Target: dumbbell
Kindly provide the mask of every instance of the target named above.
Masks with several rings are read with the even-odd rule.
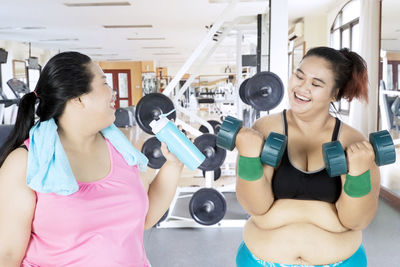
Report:
[[[271,132],[264,143],[261,155],[261,162],[275,168],[280,162],[287,144],[287,136],[278,133]],[[225,149],[231,151],[234,149],[235,145],[236,136],[239,131],[242,127],[242,121],[235,118],[231,116],[227,116],[223,122],[220,128],[217,138],[217,146]]]
[[[331,142],[322,144],[322,149],[323,157],[326,169],[330,177],[338,176],[344,174],[348,172],[346,156],[344,149],[339,141],[335,141]],[[369,135],[369,141],[374,149],[375,155],[375,161],[378,166],[381,166],[393,163],[396,161],[396,154],[394,144],[392,139],[387,129],[382,131],[374,132]]]

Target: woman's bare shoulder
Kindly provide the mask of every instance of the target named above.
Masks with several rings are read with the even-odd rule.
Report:
[[[265,137],[269,135],[270,132],[275,132],[279,133],[284,134],[284,129],[282,113],[278,113],[266,116],[265,116],[259,119],[253,124],[252,128],[263,134]]]
[[[367,139],[361,132],[347,124],[343,122],[342,123],[342,124],[340,132],[339,139],[343,145],[345,147],[358,142],[367,141]]]
[[[28,152],[25,148],[19,147],[21,148],[17,148],[10,153],[7,157],[0,169],[0,179],[13,179],[19,183],[20,182],[25,183],[27,167],[28,156]]]

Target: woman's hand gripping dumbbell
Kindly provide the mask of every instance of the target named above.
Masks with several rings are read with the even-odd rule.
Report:
[[[254,158],[241,156],[240,154],[238,171],[241,178],[247,175],[240,175],[242,169],[242,173],[246,173],[249,171],[251,174],[247,180],[255,180],[259,178],[260,174],[262,175],[262,167],[260,171],[259,165],[260,166],[259,162],[261,159],[261,163],[266,164],[275,168],[280,162],[287,144],[287,136],[273,132],[272,131],[263,144],[261,154],[257,151],[258,155]],[[217,146],[218,146],[227,150],[232,151],[236,144],[236,139],[241,129],[241,134],[243,133],[243,138],[247,138],[252,136],[252,130],[246,128],[242,129],[242,121],[231,116],[227,116],[220,128],[217,138]],[[253,133],[255,150],[259,145],[257,141],[257,134]],[[244,150],[239,147],[238,146],[239,151]],[[262,139],[260,148],[262,144]]]
[[[323,158],[328,175],[332,177],[346,174],[346,181],[344,186],[344,190],[349,196],[356,197],[361,197],[369,193],[371,189],[370,171],[369,170],[372,163],[375,160],[376,165],[381,166],[393,163],[396,161],[396,154],[393,141],[388,131],[385,130],[369,134],[369,142],[365,141],[353,144],[347,147],[346,153],[339,141],[335,141],[323,144],[322,147]]]
[[[396,154],[394,144],[392,139],[388,131],[386,130],[377,132],[369,134],[369,143],[365,142],[363,147],[362,143],[354,144],[356,146],[358,145],[363,151],[368,152],[367,147],[372,147],[374,154],[375,161],[378,166],[381,166],[393,163],[396,161]],[[333,141],[322,145],[322,151],[326,169],[327,169],[328,175],[332,177],[348,173],[348,159],[346,159],[346,154],[340,142],[338,141]],[[348,153],[351,153],[351,145],[347,149]]]

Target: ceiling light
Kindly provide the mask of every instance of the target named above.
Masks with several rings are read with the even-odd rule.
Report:
[[[161,37],[151,37],[147,38],[127,38],[127,40],[139,41],[143,40],[147,41],[145,40],[164,40],[167,38]]]
[[[175,47],[142,47],[142,49],[172,49]]]
[[[229,3],[232,1],[230,0],[209,0],[208,2],[212,4],[215,3]],[[241,0],[238,2],[265,2],[265,0]]]
[[[151,28],[154,26],[150,25],[103,25],[104,28],[110,29],[127,28]]]
[[[104,56],[116,56],[119,54],[114,54],[116,53],[112,54],[89,54],[89,56],[97,57]]]
[[[42,27],[38,26],[37,27],[33,26],[26,26],[28,27],[23,27],[20,29],[27,30],[37,30],[46,29],[46,27]]]
[[[37,26],[33,26],[17,27],[11,27],[7,26],[5,27],[0,27],[0,30],[11,30],[15,31],[24,30],[35,30],[46,29],[46,27]]]
[[[77,41],[80,39],[76,38],[60,38],[58,39],[54,39],[38,40],[41,42],[57,42],[72,41]]]
[[[106,59],[106,61],[133,61],[130,59]]]
[[[97,7],[108,6],[106,7],[113,6],[130,6],[130,3],[128,2],[101,2],[93,3],[83,2],[81,3],[64,3],[65,6],[70,7]]]
[[[76,48],[71,48],[69,49],[76,50],[98,50],[103,48],[101,47],[78,47]]]
[[[154,53],[151,55],[180,55],[180,53]]]

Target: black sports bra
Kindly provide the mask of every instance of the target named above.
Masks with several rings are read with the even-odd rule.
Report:
[[[275,199],[289,199],[312,200],[317,200],[331,203],[335,203],[341,194],[342,185],[340,176],[330,177],[329,176],[325,168],[310,172],[303,171],[295,167],[290,161],[288,154],[288,148],[286,147],[279,167],[275,170],[272,182],[272,188]],[[337,117],[332,137],[332,141],[337,140],[341,124],[342,123]],[[286,117],[286,109],[283,112],[283,118],[285,130],[285,134],[288,138],[288,127]]]

